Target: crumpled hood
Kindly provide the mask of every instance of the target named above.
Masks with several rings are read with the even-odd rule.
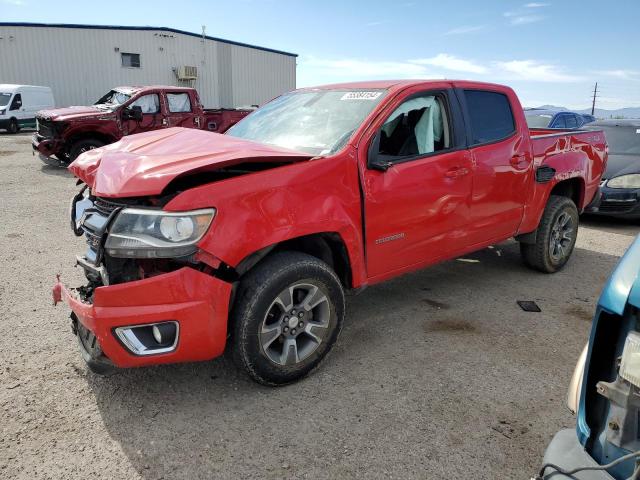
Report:
[[[94,195],[104,197],[134,197],[160,194],[171,181],[178,177],[191,173],[216,170],[228,166],[249,162],[262,162],[285,163],[311,159],[312,155],[206,131],[176,127],[128,136],[113,144],[86,152],[78,157],[68,168],[77,177],[89,185]]]
[[[107,115],[112,113],[112,110],[98,108],[94,106],[69,106],[71,107],[43,110],[38,112],[36,117],[48,120],[60,121],[84,117],[93,117],[101,115]]]

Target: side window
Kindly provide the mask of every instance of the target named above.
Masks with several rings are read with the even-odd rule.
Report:
[[[572,115],[565,115],[566,123],[566,127],[569,128],[577,128],[578,124],[577,119],[575,115],[571,114]]]
[[[428,154],[450,148],[451,144],[447,115],[442,96],[431,94],[412,98],[401,104],[387,119],[381,128],[379,154],[390,161],[402,158]]]
[[[558,116],[557,116],[553,123],[552,127],[555,128],[567,128],[566,117],[568,116],[564,115],[560,115]]]
[[[129,108],[136,106],[141,107],[143,114],[155,114],[159,112],[159,98],[157,94],[149,94],[140,97],[134,101],[129,105]]]
[[[13,99],[10,108],[10,110],[17,110],[21,108],[22,106],[22,101],[21,94],[16,94]]]
[[[190,112],[192,111],[191,106],[190,98],[188,93],[167,93],[167,97],[169,112],[173,113]]]
[[[473,144],[481,144],[501,140],[506,138],[515,132],[515,122],[509,101],[506,95],[496,92],[477,90],[465,90],[465,96],[468,112],[470,117]]]

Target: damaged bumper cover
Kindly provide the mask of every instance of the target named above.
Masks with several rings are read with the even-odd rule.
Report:
[[[92,303],[85,302],[75,289],[68,288],[58,280],[53,288],[54,304],[63,301],[68,304],[81,324],[95,335],[105,356],[117,367],[133,367],[160,364],[209,360],[222,354],[226,344],[228,311],[232,285],[219,279],[189,267],[184,267],[175,271],[140,280],[115,285],[98,287],[94,290]],[[164,322],[173,321],[179,323],[179,335],[175,349],[170,352],[151,355],[136,355],[119,340],[116,332],[116,328]]]
[[[62,147],[62,143],[60,140],[49,138],[43,138],[38,133],[34,133],[31,141],[32,145],[32,154],[48,165],[56,164],[57,165],[61,163],[61,159],[55,158],[54,156]]]

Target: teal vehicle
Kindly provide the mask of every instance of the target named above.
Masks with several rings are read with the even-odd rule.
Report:
[[[577,414],[577,429],[562,430],[556,434],[546,450],[542,467],[536,479],[622,480],[640,478],[640,242],[640,235],[621,259],[601,294],[593,320],[589,342],[579,360],[569,388],[568,407]]]

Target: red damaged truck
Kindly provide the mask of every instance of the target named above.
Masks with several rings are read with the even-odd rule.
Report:
[[[79,106],[39,111],[36,116],[37,131],[32,138],[33,153],[47,164],[55,166],[68,164],[83,152],[115,142],[128,135],[172,127],[182,127],[200,129],[222,133],[253,110],[243,109],[204,109],[200,101],[198,92],[193,88],[166,86],[131,86],[114,88],[102,97],[93,106]]]
[[[89,243],[85,254],[76,258],[89,282],[72,290],[58,280],[53,290],[54,302],[63,300],[72,308],[72,321],[84,358],[93,370],[213,359],[229,347],[240,366],[256,381],[270,385],[286,384],[302,377],[318,365],[336,341],[344,320],[345,293],[515,237],[526,265],[543,272],[555,272],[566,264],[575,245],[579,214],[595,195],[607,160],[607,144],[601,131],[529,130],[520,103],[510,87],[467,81],[374,81],[302,89],[280,96],[237,123],[225,135],[182,128],[171,128],[125,137],[120,142],[84,153],[68,168],[84,185],[71,204],[71,229]]]

